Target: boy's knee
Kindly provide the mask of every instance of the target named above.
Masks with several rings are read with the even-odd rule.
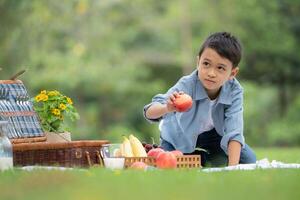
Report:
[[[160,144],[161,148],[166,151],[171,151],[175,150],[174,146],[170,143],[162,139],[161,138]]]

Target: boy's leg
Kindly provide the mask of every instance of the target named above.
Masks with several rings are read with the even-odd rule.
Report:
[[[220,136],[216,132],[212,132],[212,133],[207,132],[207,134],[203,133],[204,135],[201,134],[200,140],[199,141],[199,136],[197,142],[197,147],[199,147],[205,149],[209,151],[209,153],[208,153],[201,151],[197,151],[190,153],[185,153],[185,155],[189,155],[200,154],[201,156],[201,165],[204,166],[215,166],[226,165],[227,163],[227,157],[223,150],[221,148],[217,148],[220,146]],[[175,150],[175,148],[172,144],[161,138],[160,139],[160,147],[166,151],[171,151]],[[200,142],[201,139],[202,142]]]
[[[217,133],[215,129],[212,130],[204,133],[203,133],[198,136],[197,143],[196,147],[199,147],[204,149],[208,151],[208,153],[201,151],[196,151],[187,154],[200,154],[201,156],[201,165],[206,167],[209,166],[226,166],[228,162],[228,157],[220,146],[220,144],[222,137]],[[241,150],[240,160],[239,164],[255,163],[256,161],[256,156],[253,150],[246,144],[245,143],[245,147]],[[175,150],[174,146],[161,138],[161,142],[160,146],[166,151],[170,151]]]
[[[200,154],[201,156],[201,165],[206,167],[217,166],[226,166],[228,162],[228,158],[224,151],[221,149],[220,144],[222,137],[217,133],[215,129],[211,130],[203,133],[198,136],[197,143],[196,147],[202,148],[208,151],[209,152],[197,151],[197,150],[191,154]]]
[[[243,164],[256,163],[256,156],[253,150],[246,144],[245,145],[243,149],[242,147],[240,158],[240,162],[238,163]]]
[[[214,128],[213,130],[203,133],[198,136],[197,144],[197,148],[198,147],[205,149],[209,151],[209,153],[201,153],[201,157],[203,156],[203,162],[201,158],[203,164],[201,165],[206,166],[226,166],[228,162],[228,157],[222,149],[221,150],[220,144],[222,137],[223,136],[218,135]],[[246,144],[245,145],[241,150],[240,159],[239,164],[244,164],[255,163],[256,161],[256,156],[253,150]]]

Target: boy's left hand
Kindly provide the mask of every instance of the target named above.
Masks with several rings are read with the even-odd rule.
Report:
[[[179,92],[175,92],[170,95],[168,100],[167,101],[167,108],[168,112],[172,112],[177,111],[177,110],[174,103],[175,99],[179,97],[181,95],[185,93],[181,91]]]
[[[185,112],[191,108],[193,103],[192,99],[189,95],[182,92],[179,92],[176,96],[174,100],[173,99],[173,103],[176,109],[176,111],[181,112]]]

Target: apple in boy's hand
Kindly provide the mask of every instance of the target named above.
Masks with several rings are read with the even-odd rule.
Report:
[[[156,164],[158,168],[165,169],[169,169],[176,168],[177,166],[177,160],[175,156],[170,152],[163,152],[159,153],[159,154],[156,159]]]
[[[184,112],[191,108],[193,103],[192,98],[187,94],[181,93],[183,94],[178,94],[174,100],[173,101],[175,107],[177,111],[182,112]]]
[[[181,151],[177,150],[174,150],[170,152],[176,157],[183,156],[183,153]]]
[[[162,152],[164,152],[164,150],[160,148],[153,148],[155,149],[151,149],[147,154],[148,157],[152,157],[157,158],[158,154]]]

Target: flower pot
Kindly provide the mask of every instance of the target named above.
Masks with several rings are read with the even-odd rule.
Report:
[[[59,133],[51,132],[45,132],[46,138],[47,138],[47,142],[51,143],[64,142],[70,142],[71,140],[71,134],[68,132]]]

